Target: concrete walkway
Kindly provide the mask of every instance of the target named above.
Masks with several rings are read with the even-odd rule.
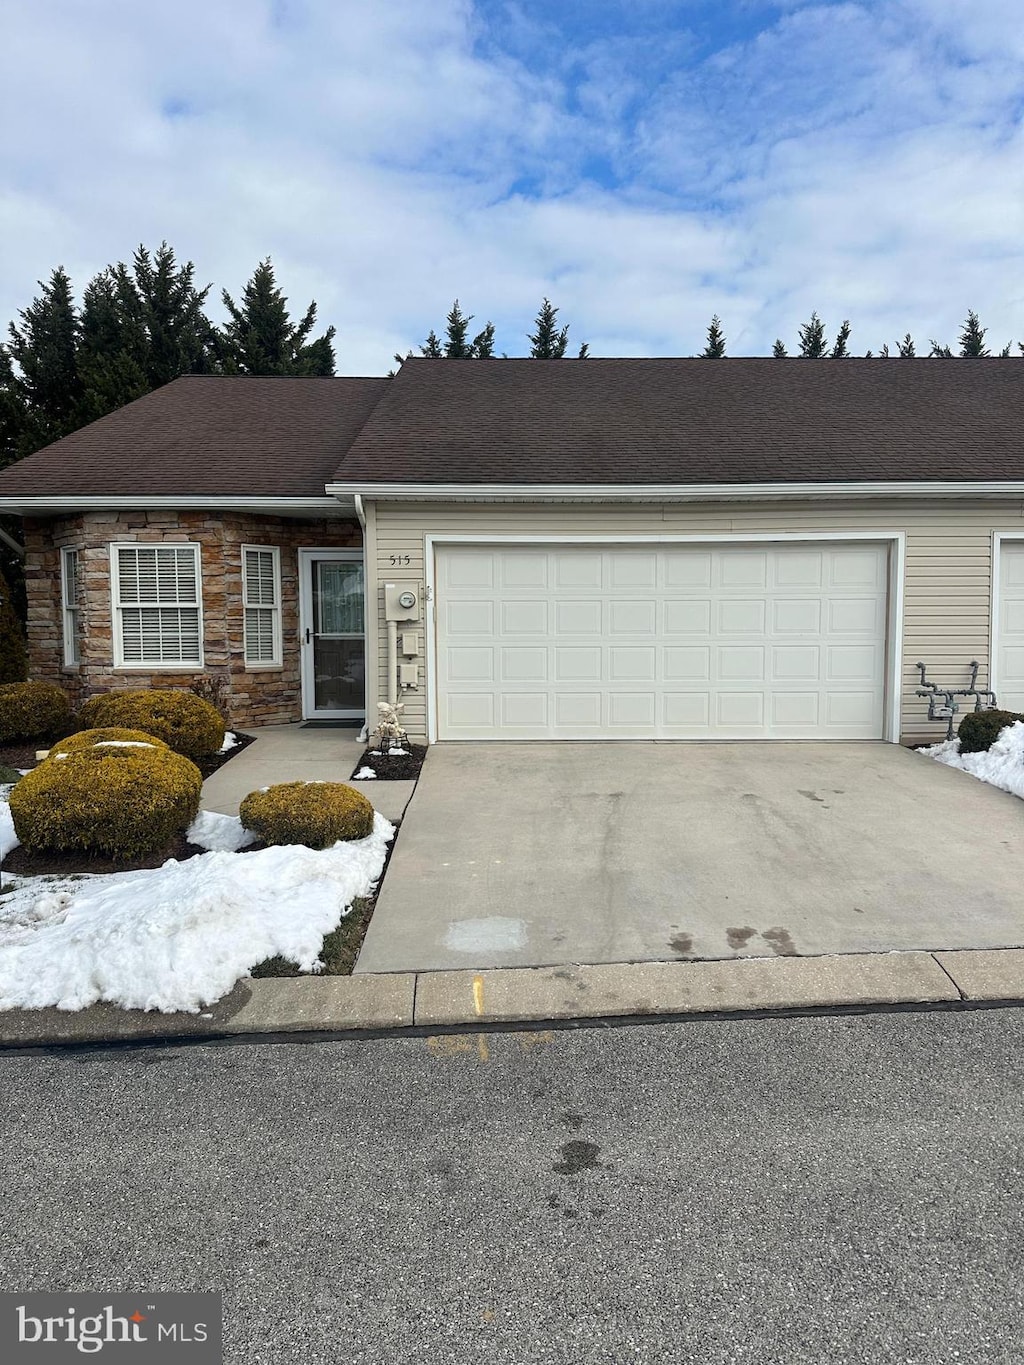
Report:
[[[356,740],[356,729],[308,727],[292,725],[252,728],[245,732],[256,736],[256,741],[211,775],[203,784],[201,803],[204,809],[237,816],[240,802],[248,793],[270,785],[302,780],[314,780],[350,782],[350,775],[366,746]],[[378,811],[391,821],[401,820],[415,783],[370,780],[350,783],[368,797]]]
[[[418,1028],[438,1031],[595,1020],[803,1011],[913,1007],[967,1008],[979,1005],[1024,1004],[1024,950],[996,952],[908,953],[687,963],[670,962],[472,972],[414,973],[242,980],[231,993],[202,1014],[163,1014],[98,1005],[75,1013],[49,1009],[0,1012],[0,1048],[243,1037],[284,1039],[288,1036]]]
[[[357,966],[357,972],[429,971],[574,964],[1017,947],[1024,945],[1022,804],[1019,799],[905,749],[880,743],[651,743],[434,745],[402,827]]]

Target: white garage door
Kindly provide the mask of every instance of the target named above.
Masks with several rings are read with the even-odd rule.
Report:
[[[437,548],[436,583],[438,737],[442,739],[745,738],[877,739],[883,736],[887,547],[874,543],[806,543],[790,545],[668,546],[446,546]]]
[[[1000,550],[1000,575],[997,632],[998,644],[995,673],[998,704],[1001,708],[1016,711],[1024,711],[1024,542],[1003,541]]]

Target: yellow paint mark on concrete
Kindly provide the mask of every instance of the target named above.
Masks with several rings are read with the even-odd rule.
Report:
[[[481,1061],[485,1062],[489,1061],[489,1052],[486,1035],[481,1033],[477,1035],[478,1045],[478,1054]]]
[[[484,985],[482,976],[476,974],[473,981],[473,994],[475,1010],[478,1017],[482,1015],[484,1011],[484,1002],[483,989]]]
[[[552,1030],[531,1032],[524,1032],[516,1034],[521,1050],[526,1051],[534,1048],[547,1046],[552,1040],[554,1035]]]

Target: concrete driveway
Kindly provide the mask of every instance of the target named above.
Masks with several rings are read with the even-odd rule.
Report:
[[[898,746],[882,743],[635,743],[438,745],[433,748],[406,815],[356,970],[362,972],[912,950],[1024,946],[1024,807],[1020,800]]]

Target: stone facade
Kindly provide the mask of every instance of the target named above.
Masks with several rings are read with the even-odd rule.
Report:
[[[24,523],[30,678],[58,682],[79,702],[98,693],[129,687],[189,687],[197,677],[197,670],[150,669],[143,665],[114,669],[113,633],[109,546],[112,542],[197,543],[201,546],[204,674],[222,680],[222,696],[233,725],[277,725],[301,719],[298,548],[358,548],[362,543],[359,523],[333,520],[300,520],[250,514],[160,511],[156,512],[94,512],[56,518],[27,518]],[[280,547],[283,666],[247,668],[244,659],[241,545],[246,544]],[[64,667],[60,549],[68,547],[79,551],[80,664],[74,668]]]

